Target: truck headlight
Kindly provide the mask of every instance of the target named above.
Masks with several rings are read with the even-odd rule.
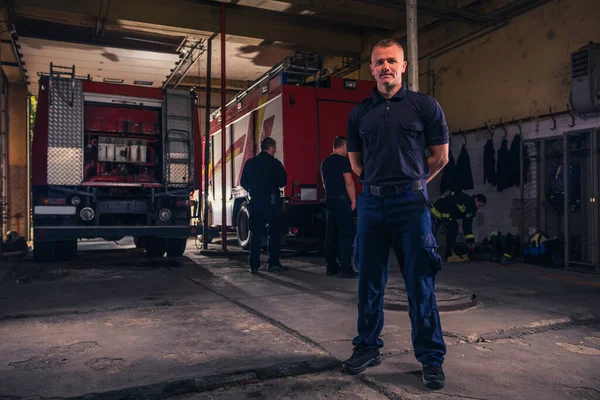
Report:
[[[171,211],[168,209],[164,208],[160,210],[158,215],[160,220],[164,222],[170,220],[171,216]]]
[[[89,207],[85,207],[80,211],[80,215],[81,219],[85,221],[89,221],[93,219],[95,214],[93,209]]]

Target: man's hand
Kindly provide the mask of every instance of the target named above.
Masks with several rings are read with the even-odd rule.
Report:
[[[356,208],[356,201],[352,201],[351,204],[351,209],[353,212]]]

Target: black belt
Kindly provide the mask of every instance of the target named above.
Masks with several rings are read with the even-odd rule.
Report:
[[[363,191],[371,195],[378,196],[391,196],[403,194],[407,192],[411,189],[414,191],[423,190],[423,185],[421,181],[416,181],[411,183],[399,185],[386,185],[382,186],[368,185],[364,185]]]
[[[327,195],[326,198],[326,200],[345,200],[350,201],[349,197],[346,195]]]

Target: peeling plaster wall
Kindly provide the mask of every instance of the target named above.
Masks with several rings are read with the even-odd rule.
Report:
[[[432,93],[442,106],[447,116],[450,129],[454,131],[460,127],[467,129],[480,126],[486,121],[508,120],[548,113],[550,106],[554,110],[565,110],[569,100],[570,84],[570,54],[591,41],[600,41],[600,2],[596,0],[571,0],[567,1],[552,1],[514,19],[508,26],[432,60],[430,65],[435,74],[435,89]],[[428,60],[422,60],[419,67],[426,72]]]

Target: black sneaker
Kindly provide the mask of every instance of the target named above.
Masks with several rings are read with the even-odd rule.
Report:
[[[252,274],[257,274],[258,272],[259,267],[251,267],[253,266],[249,267],[249,273]]]
[[[424,365],[422,369],[422,375],[423,383],[427,388],[432,389],[440,389],[444,387],[445,383],[445,375],[441,366],[434,366]]]
[[[286,267],[280,264],[269,264],[267,270],[269,272],[281,272],[286,271],[290,268],[288,267]]]
[[[381,358],[380,354],[379,349],[364,349],[360,346],[355,346],[353,350],[353,354],[349,359],[344,361],[342,365],[342,370],[347,373],[353,375],[357,374],[365,370],[366,368],[379,365],[381,364]]]
[[[338,274],[338,269],[336,268],[331,268],[327,267],[326,270],[326,275],[329,276],[334,276]]]

